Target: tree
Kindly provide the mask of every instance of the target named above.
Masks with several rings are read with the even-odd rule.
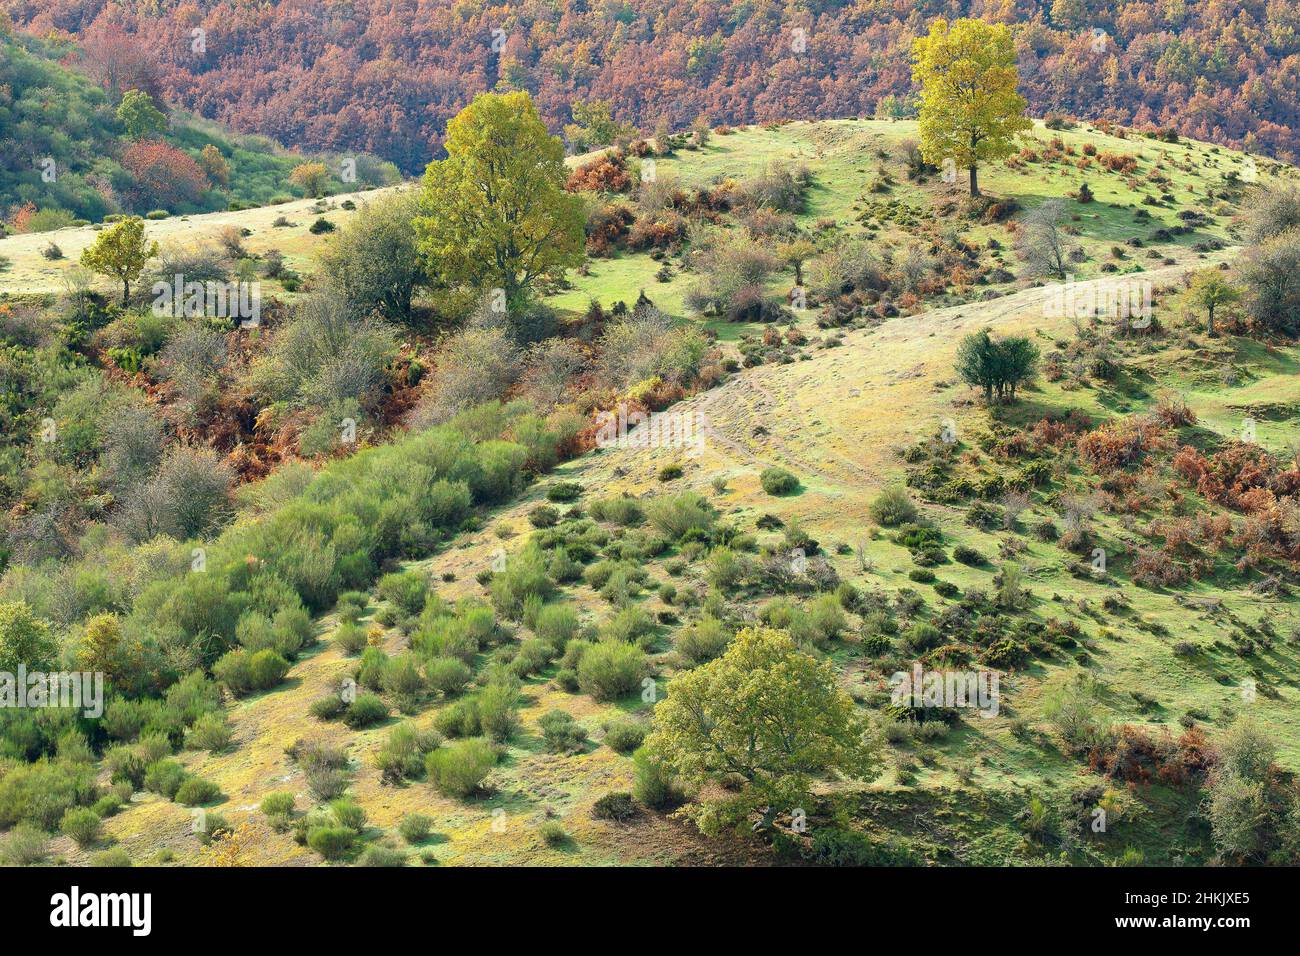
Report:
[[[806,261],[816,255],[817,249],[813,243],[806,239],[797,239],[790,242],[779,245],[776,250],[777,256],[784,262],[790,265],[795,270],[796,285],[803,286],[803,266]]]
[[[573,123],[565,126],[564,133],[576,152],[582,152],[598,147],[607,146],[636,134],[637,128],[631,124],[620,123],[612,118],[609,102],[596,100],[590,101],[574,100],[571,108]]]
[[[1057,198],[1045,202],[1025,216],[1016,247],[1034,274],[1062,278],[1066,276],[1067,261],[1069,250],[1061,226],[1065,218],[1065,204]]]
[[[1025,337],[1010,337],[1001,341],[994,340],[987,329],[965,336],[959,345],[955,369],[965,383],[983,390],[986,402],[992,403],[996,394],[998,401],[1014,401],[1016,388],[1032,379],[1037,369],[1039,350]]]
[[[447,158],[430,163],[425,173],[421,201],[424,214],[416,219],[416,230],[432,277],[479,289],[501,288],[509,305],[519,304],[539,278],[556,276],[582,262],[584,239],[583,199],[565,192],[564,148],[557,138],[550,136],[527,92],[502,94],[483,93],[448,123],[446,142]]]
[[[299,164],[290,172],[290,181],[299,186],[312,198],[318,198],[323,195],[329,180],[329,171],[325,164],[320,162],[308,162]]]
[[[157,133],[166,129],[168,125],[167,117],[156,108],[148,93],[135,89],[126,91],[116,111],[117,118],[125,127],[128,135],[134,139],[141,139],[153,133]]]
[[[1207,334],[1212,336],[1216,334],[1214,322],[1216,307],[1223,305],[1227,305],[1240,301],[1242,297],[1241,291],[1227,281],[1219,269],[1207,269],[1196,273],[1192,278],[1189,289],[1192,301],[1207,311]]]
[[[179,212],[179,207],[198,203],[209,184],[202,168],[191,156],[170,144],[156,140],[141,140],[135,142],[122,153],[121,163],[134,177],[135,185],[131,192],[136,208],[157,207]]]
[[[737,798],[701,809],[699,823],[708,833],[726,822],[741,824],[752,808],[763,807],[765,825],[779,812],[811,804],[811,780],[834,773],[861,780],[874,772],[874,756],[865,739],[865,722],[850,698],[838,688],[834,666],[798,649],[787,633],[760,627],[740,630],[723,656],[672,678],[665,698],[655,709],[647,749],[664,767],[689,785],[713,784],[728,776],[740,776],[748,786]]]
[[[1033,127],[1024,114],[1028,102],[1017,91],[1016,52],[1010,31],[1005,24],[991,25],[977,19],[959,19],[950,25],[945,19],[933,22],[928,36],[918,38],[913,44],[913,81],[921,87],[920,131],[922,151],[927,161],[941,167],[946,160],[969,171],[970,196],[979,196],[977,169],[979,161],[1004,158],[1014,151],[1016,138]]]
[[[52,664],[58,652],[58,647],[45,621],[35,616],[25,602],[20,601],[0,604],[0,671],[14,675],[21,663],[29,671],[42,670]]]
[[[143,220],[138,217],[130,217],[119,222],[98,234],[93,244],[83,251],[79,260],[82,265],[97,273],[113,277],[122,283],[122,306],[128,305],[131,285],[140,275],[149,259],[158,253],[157,243],[145,241]]]
[[[209,143],[201,150],[198,162],[210,181],[223,187],[229,184],[230,171],[228,163],[215,145]]]
[[[1249,247],[1237,267],[1246,291],[1245,307],[1254,326],[1265,332],[1300,333],[1300,228],[1293,228]]]
[[[423,258],[419,254],[413,221],[418,209],[418,200],[411,193],[383,197],[363,204],[355,217],[328,242],[320,254],[321,274],[344,294],[353,310],[363,315],[376,311],[393,322],[410,323],[413,294],[426,280]]]

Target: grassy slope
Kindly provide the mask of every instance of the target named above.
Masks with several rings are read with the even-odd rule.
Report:
[[[565,465],[558,476],[583,482],[588,498],[619,492],[650,494],[689,487],[710,496],[727,517],[748,530],[762,512],[797,518],[830,551],[838,541],[863,546],[874,567],[863,574],[852,557],[831,557],[843,577],[865,586],[907,587],[908,553],[871,529],[866,506],[880,488],[901,478],[902,466],[890,449],[934,433],[941,419],[953,418],[962,437],[979,430],[988,418],[951,379],[951,362],[960,334],[981,326],[1029,332],[1045,346],[1069,333],[1068,321],[1043,319],[1044,290],[1028,289],[988,302],[967,302],[849,332],[839,349],[808,349],[806,361],[752,368],[678,408],[705,414],[712,432],[698,456],[671,450],[608,450]],[[1240,704],[1239,682],[1254,670],[1278,691],[1252,705],[1277,737],[1285,764],[1300,767],[1296,650],[1282,643],[1253,662],[1214,650],[1186,659],[1173,657],[1170,645],[1183,637],[1226,638],[1234,625],[1180,605],[1174,594],[1070,577],[1059,549],[1034,542],[1020,559],[1035,595],[1034,617],[1079,616],[1064,603],[1086,598],[1095,606],[1117,585],[1134,605],[1124,619],[1105,621],[1115,638],[1103,640],[1097,620],[1080,617],[1093,648],[1081,665],[1061,656],[1004,679],[1004,711],[991,721],[973,717],[938,745],[913,745],[920,765],[916,788],[900,788],[889,770],[861,796],[863,820],[933,845],[935,858],[997,863],[1024,852],[1013,818],[1032,792],[1077,783],[1081,768],[1044,735],[1017,737],[1010,732],[1013,716],[1040,724],[1043,687],[1062,673],[1086,667],[1103,679],[1116,718],[1170,725],[1190,707],[1209,712],[1211,732]],[[308,805],[302,775],[284,755],[284,747],[302,735],[348,743],[356,771],[351,791],[368,810],[373,827],[392,829],[404,813],[418,810],[435,818],[437,860],[452,863],[753,862],[763,852],[733,841],[705,842],[685,825],[656,816],[623,826],[593,821],[587,811],[595,798],[630,782],[629,762],[597,744],[575,758],[544,754],[535,718],[556,705],[572,712],[599,742],[601,720],[620,711],[646,709],[637,700],[609,706],[558,691],[546,678],[528,682],[523,734],[491,778],[498,795],[468,802],[445,800],[423,783],[383,788],[368,760],[387,728],[356,733],[306,717],[307,705],[352,663],[327,644],[295,664],[288,686],[232,706],[238,748],[222,756],[185,753],[186,765],[219,783],[228,799],[217,809],[232,820],[249,819],[259,834],[254,856],[258,863],[315,863],[318,857],[266,829],[255,804],[271,789],[293,788]],[[833,215],[852,231],[856,204],[876,161],[863,151],[911,133],[908,125],[847,121],[791,124],[776,131],[744,130],[660,165],[687,180],[742,174],[782,155],[809,161],[818,177],[807,219]],[[1144,394],[1118,409],[1109,393],[1064,390],[1047,382],[1026,397],[1024,414],[1077,406],[1099,415],[1140,408],[1165,385],[1183,390],[1205,426],[1226,434],[1235,432],[1242,408],[1294,401],[1297,353],[1220,340],[1219,348],[1234,349],[1244,385],[1229,390],[1199,369],[1194,352],[1176,350],[1126,360],[1144,380]],[[518,533],[503,542],[490,530],[471,535],[423,563],[447,598],[483,593],[473,578],[499,550],[519,547],[530,529],[526,512],[543,499],[543,485],[492,519]],[[1118,829],[1101,852],[1112,855],[1131,843],[1144,848],[1149,862],[1176,860],[1184,843],[1195,858],[1204,836],[1181,826],[1188,796],[1156,787],[1142,795],[1147,821]],[[149,795],[105,825],[138,861],[166,846],[184,863],[197,858],[187,810]],[[639,286],[671,309],[689,278],[664,286],[651,282],[658,265],[646,256],[599,262],[559,304],[580,309],[588,297],[633,299]],[[1241,164],[1241,157],[1199,145],[1097,139],[1105,149],[1149,155],[1194,155],[1210,168],[1189,175],[1196,192],[1179,188],[1179,198],[1202,194],[1211,169]],[[991,193],[1032,197],[1056,194],[1075,183],[990,168],[984,179]],[[1093,206],[1086,236],[1098,251],[1159,224],[1133,229],[1131,211]],[[1220,593],[1229,614],[1247,622],[1295,614],[1297,605],[1233,591]],[[999,538],[966,527],[956,509],[924,507],[950,538],[995,555]],[[290,207],[229,215],[255,230],[249,244],[310,242],[303,230],[268,232],[270,220]],[[800,475],[805,488],[790,498],[772,499],[759,488],[758,471],[766,464],[782,464]],[[1163,248],[1179,262],[1152,274],[1162,283],[1232,252],[1200,257],[1180,242]],[[547,849],[535,830],[550,811],[577,839],[565,849]],[[1274,446],[1298,424],[1293,404],[1261,424],[1261,441]],[[963,587],[989,587],[992,570],[946,564],[939,576]],[[587,618],[599,621],[609,609],[588,587],[565,589]],[[1118,177],[1088,177],[1099,199],[1134,202]],[[857,651],[848,645],[835,652],[850,690],[863,687]],[[655,476],[669,460],[684,465],[684,477],[666,487]],[[1150,693],[1162,706],[1152,714],[1141,712],[1131,692]],[[922,203],[921,187],[898,185],[893,195]],[[957,782],[955,769],[975,766],[974,789]],[[85,857],[62,839],[58,848],[73,862]],[[1139,621],[1165,624],[1163,637],[1135,625]],[[493,830],[493,810],[504,810],[505,831]],[[729,479],[725,494],[710,489],[715,476]],[[668,577],[657,560],[649,568],[658,581]],[[389,632],[387,650],[400,648],[403,638]],[[651,591],[645,609],[663,609]],[[696,566],[686,576],[703,588]],[[1154,212],[1170,226],[1174,212]],[[1199,584],[1181,594],[1210,593]],[[1082,130],[1064,137],[1100,138]],[[1231,240],[1225,225],[1210,231]]]

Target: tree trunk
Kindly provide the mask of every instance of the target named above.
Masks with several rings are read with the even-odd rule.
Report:
[[[1215,336],[1214,315],[1214,304],[1209,304],[1208,309],[1207,334],[1211,337]]]
[[[969,189],[971,197],[978,197],[980,194],[977,178],[977,167],[973,160],[969,170]]]
[[[123,285],[122,306],[125,307],[128,305],[129,299],[130,285],[129,280],[123,279]]]

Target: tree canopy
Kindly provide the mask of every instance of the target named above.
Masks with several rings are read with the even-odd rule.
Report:
[[[122,304],[126,305],[129,299],[131,284],[138,279],[146,263],[159,252],[157,243],[145,240],[144,223],[140,217],[129,217],[100,232],[92,245],[88,246],[81,254],[80,263],[94,272],[113,277],[122,283]]]
[[[1004,24],[992,25],[977,19],[960,19],[951,24],[940,18],[931,24],[929,35],[916,39],[913,48],[913,80],[921,89],[920,127],[922,152],[927,162],[941,167],[947,162],[969,170],[970,195],[979,195],[977,168],[980,161],[1004,158],[1014,152],[1017,135],[1033,127],[1024,114],[1028,102],[1019,94],[1015,45],[1009,28]]]
[[[998,401],[1013,401],[1018,387],[1031,380],[1036,372],[1040,353],[1037,347],[1025,337],[1018,335],[995,341],[986,329],[964,337],[959,346],[955,368],[962,380],[973,387],[982,388],[986,402],[993,402],[995,395]]]
[[[798,648],[785,632],[759,627],[739,631],[723,656],[672,678],[666,699],[657,705],[647,746],[656,759],[685,782],[698,786],[736,774],[749,785],[735,800],[701,806],[700,824],[707,831],[743,822],[752,808],[764,808],[767,822],[778,812],[809,805],[811,780],[835,773],[862,780],[873,772],[874,758],[866,741],[864,721],[851,699],[837,686],[834,666]]]
[[[446,159],[429,163],[423,180],[422,213],[415,226],[431,272],[451,283],[480,290],[501,288],[511,306],[519,305],[539,279],[556,276],[583,261],[584,213],[581,198],[564,191],[568,175],[561,141],[549,135],[527,92],[481,94],[448,124]]]

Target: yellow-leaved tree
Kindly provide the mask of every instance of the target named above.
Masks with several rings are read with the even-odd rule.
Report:
[[[565,269],[581,264],[584,253],[584,212],[581,198],[564,190],[567,179],[562,142],[548,133],[527,91],[503,94],[483,93],[448,123],[445,144],[447,158],[429,163],[424,177],[421,199],[424,214],[416,219],[416,230],[433,279],[452,285],[480,290],[500,289],[511,306],[527,297],[537,279],[560,276]]]
[[[1018,77],[1015,48],[1009,28],[1003,24],[990,24],[978,19],[959,19],[951,24],[940,18],[931,25],[929,34],[913,41],[913,81],[921,87],[920,129],[922,154],[926,161],[940,167],[969,169],[970,196],[979,196],[977,172],[979,161],[1005,158],[1014,152],[1017,137],[1033,127],[1024,114],[1027,100],[1017,92]]]

